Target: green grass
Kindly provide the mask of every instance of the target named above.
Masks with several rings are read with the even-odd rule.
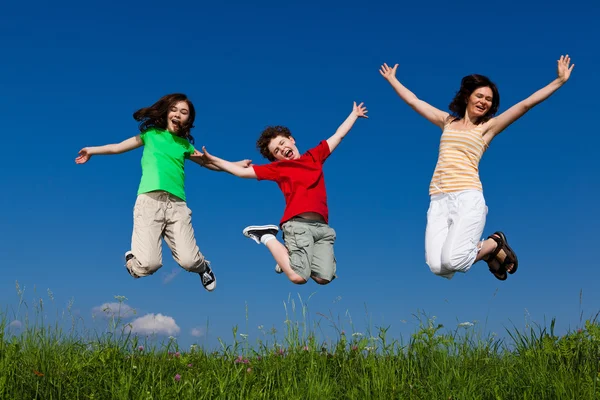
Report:
[[[252,344],[234,328],[232,343],[221,342],[221,350],[209,352],[196,347],[181,350],[173,338],[159,344],[152,344],[128,333],[127,325],[117,316],[113,317],[104,333],[82,332],[73,316],[71,330],[65,331],[57,324],[47,324],[43,303],[40,299],[35,308],[37,318],[25,321],[18,334],[10,332],[8,313],[0,315],[0,399],[328,399],[600,399],[600,325],[595,316],[579,329],[561,336],[554,335],[554,319],[547,328],[540,326],[508,330],[506,341],[491,336],[484,337],[469,323],[448,332],[432,318],[422,318],[420,325],[406,342],[387,337],[387,328],[378,328],[372,333],[346,333],[338,329],[338,338],[332,342],[319,340],[318,325],[308,326],[309,314],[303,303],[301,319],[290,318],[287,307],[282,340],[274,329],[264,333],[261,339]]]

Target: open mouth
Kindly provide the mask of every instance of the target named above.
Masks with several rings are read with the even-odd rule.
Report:
[[[477,109],[482,112],[483,112],[487,109],[484,107],[480,106],[476,106],[476,110]]]
[[[293,151],[291,149],[287,149],[289,150],[284,151],[283,155],[285,156],[283,157],[290,159],[288,158],[292,158],[293,154]]]
[[[171,122],[174,128],[178,128],[177,129],[181,127],[181,122],[178,120],[174,119],[172,120],[171,121]]]

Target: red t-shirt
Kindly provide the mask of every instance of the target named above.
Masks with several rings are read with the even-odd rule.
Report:
[[[293,217],[306,212],[315,212],[319,214],[328,222],[328,213],[326,189],[322,167],[324,162],[331,153],[327,141],[323,140],[317,146],[303,154],[298,160],[278,160],[269,164],[257,166],[253,166],[258,180],[270,180],[276,182],[284,195],[286,204],[284,214],[280,222],[282,224]]]

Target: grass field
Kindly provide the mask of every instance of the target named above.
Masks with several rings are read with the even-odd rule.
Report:
[[[484,336],[468,323],[460,324],[456,329],[446,330],[432,318],[422,319],[419,328],[405,341],[388,337],[386,328],[376,328],[374,332],[346,332],[338,330],[337,340],[325,342],[319,339],[319,334],[306,323],[306,308],[298,320],[290,319],[286,308],[286,322],[282,332],[266,331],[261,338],[252,343],[234,327],[231,343],[222,342],[219,351],[208,351],[194,346],[185,349],[179,348],[174,337],[157,343],[130,334],[126,323],[116,314],[110,319],[106,330],[101,333],[82,331],[68,309],[59,319],[72,318],[72,329],[63,330],[58,323],[48,323],[44,318],[43,301],[35,305],[36,318],[26,320],[16,333],[7,312],[0,316],[0,399],[336,399],[600,399],[600,325],[596,316],[582,323],[580,329],[558,336],[554,334],[554,320],[547,326],[531,326],[523,330],[508,330],[505,339],[497,339],[494,335]]]

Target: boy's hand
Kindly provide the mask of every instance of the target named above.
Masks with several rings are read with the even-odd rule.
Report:
[[[240,166],[243,168],[247,168],[251,166],[252,164],[252,160],[246,159],[245,160],[241,160],[233,163]]]
[[[84,148],[79,151],[79,155],[75,160],[76,163],[79,164],[83,164],[87,162],[91,157],[93,155],[89,152],[88,148]]]
[[[381,67],[380,69],[380,73],[385,79],[389,81],[395,77],[398,64],[397,64],[392,68],[391,68],[386,64],[388,63],[384,63]]]
[[[353,107],[353,112],[357,117],[364,118],[368,118],[368,116],[366,115],[368,111],[364,105],[364,102],[362,102],[357,106],[356,102],[354,102]]]

